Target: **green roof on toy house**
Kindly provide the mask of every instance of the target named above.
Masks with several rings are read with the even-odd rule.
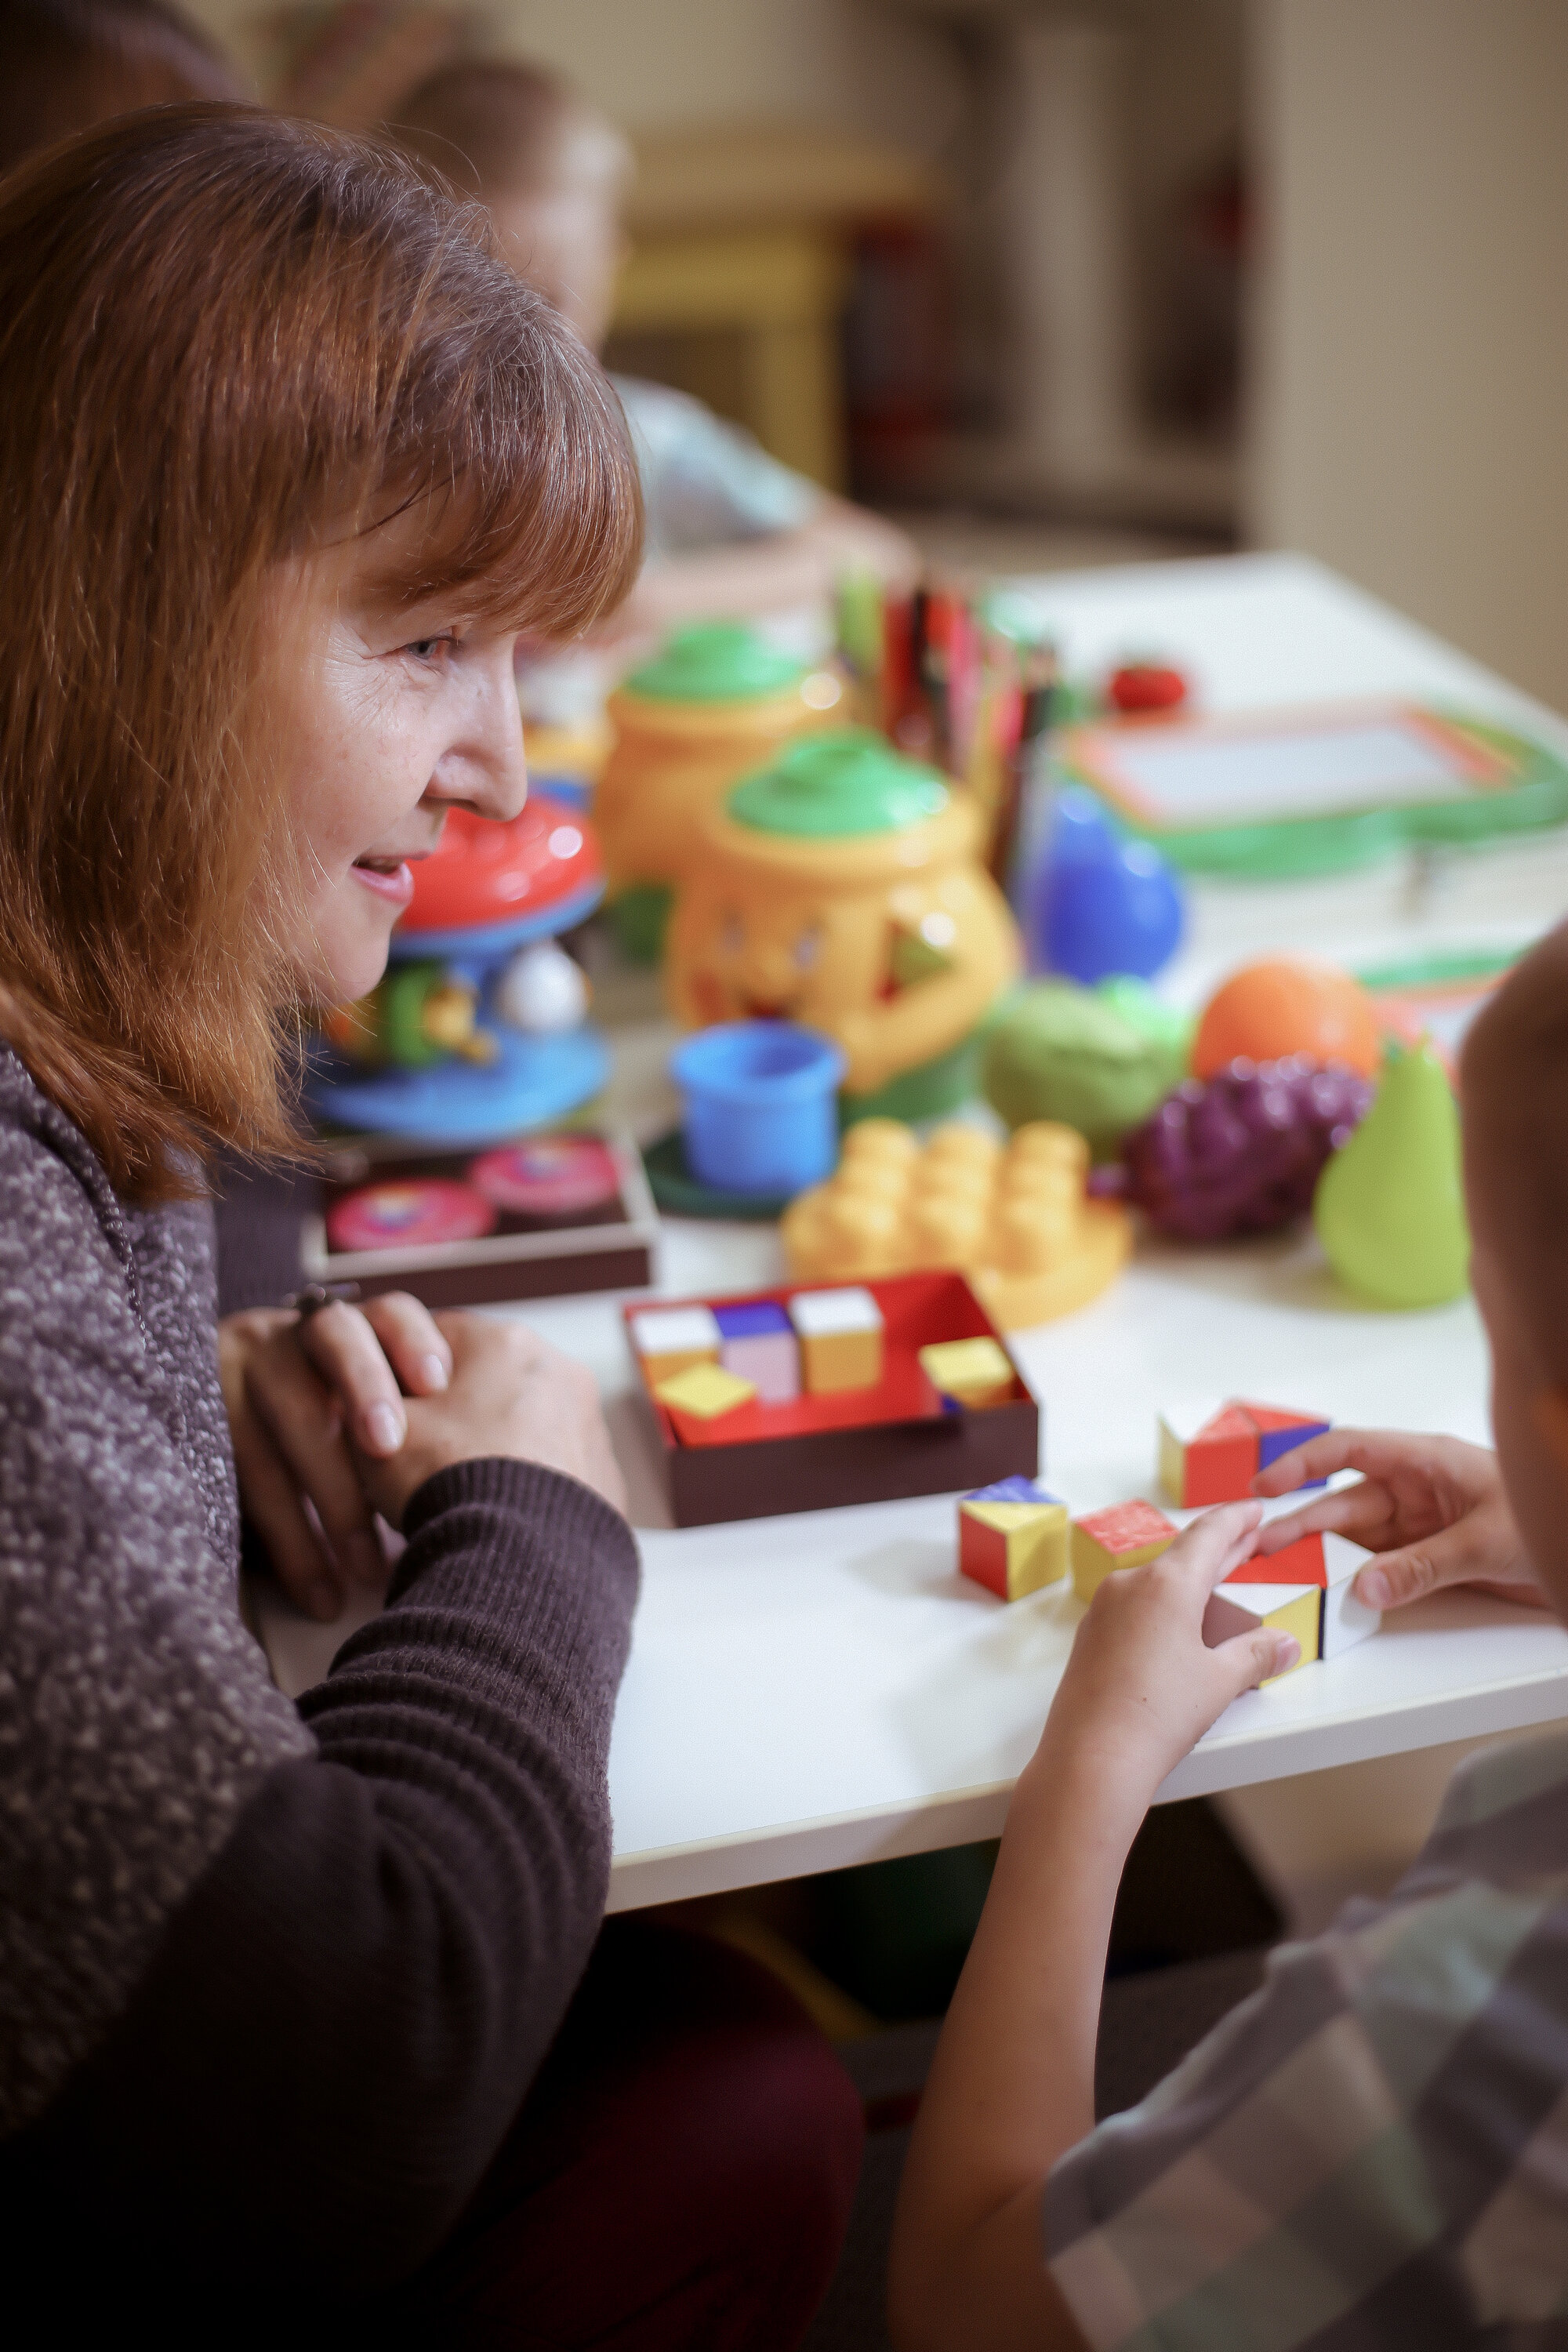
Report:
[[[869,730],[848,730],[806,735],[789,745],[769,766],[746,779],[731,792],[726,806],[733,823],[751,831],[801,839],[848,839],[905,831],[941,814],[949,803],[949,789],[939,773],[900,754],[882,737]]]
[[[784,692],[798,685],[812,665],[773,644],[753,630],[737,623],[699,624],[677,633],[651,660],[631,673],[626,682],[628,691],[648,699],[687,702],[720,702],[754,699]]]

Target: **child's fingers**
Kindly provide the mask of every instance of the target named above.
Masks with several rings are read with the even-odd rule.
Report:
[[[1216,1646],[1210,1654],[1230,1685],[1226,1702],[1274,1676],[1287,1672],[1300,1661],[1300,1648],[1295,1637],[1266,1627],[1235,1636]]]
[[[1163,1556],[1160,1564],[1191,1578],[1194,1586],[1205,1595],[1251,1556],[1262,1511],[1259,1502],[1245,1502],[1218,1506],[1190,1525]]]
[[[1348,1450],[1358,1433],[1333,1429],[1283,1454],[1252,1477],[1253,1493],[1272,1498],[1296,1489],[1349,1465]]]
[[[1396,1433],[1346,1428],[1333,1429],[1289,1451],[1253,1477],[1253,1493],[1272,1498],[1347,1469],[1358,1470],[1370,1478],[1384,1478],[1402,1468],[1428,1465],[1435,1441]]]
[[[1427,1538],[1383,1554],[1358,1573],[1354,1582],[1355,1596],[1368,1607],[1383,1610],[1398,1608],[1446,1586],[1488,1581],[1517,1582],[1525,1588],[1533,1580],[1522,1558],[1500,1536],[1490,1514],[1477,1510]]]
[[[1357,1484],[1332,1493],[1265,1523],[1259,1531],[1256,1549],[1265,1557],[1308,1535],[1319,1532],[1335,1532],[1366,1541],[1374,1530],[1387,1523],[1390,1507],[1387,1493],[1378,1481],[1364,1478]]]

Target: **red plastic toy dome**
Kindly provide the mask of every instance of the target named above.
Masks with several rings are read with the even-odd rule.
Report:
[[[538,915],[603,886],[603,862],[592,828],[580,812],[542,793],[531,796],[517,818],[503,823],[482,818],[458,806],[449,810],[438,849],[413,866],[415,893],[398,929],[403,935],[488,926]]]

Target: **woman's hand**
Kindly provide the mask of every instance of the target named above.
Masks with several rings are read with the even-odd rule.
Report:
[[[408,1431],[405,1398],[427,1398],[444,1391],[451,1376],[452,1349],[425,1307],[406,1294],[389,1294],[360,1308],[336,1302],[303,1319],[291,1309],[258,1310],[227,1318],[219,1324],[219,1374],[232,1433],[242,1507],[263,1540],[280,1580],[298,1606],[324,1622],[338,1616],[348,1586],[384,1582],[387,1570],[359,1465],[396,1456]]]
[[[372,1454],[355,1436],[360,1475],[372,1505],[395,1525],[401,1525],[403,1512],[416,1488],[437,1471],[468,1460],[500,1455],[534,1463],[572,1475],[624,1513],[626,1495],[591,1373],[520,1323],[468,1313],[446,1313],[436,1318],[452,1366],[449,1382],[441,1391],[406,1398],[407,1435],[396,1452]]]
[[[1237,1696],[1296,1662],[1300,1649],[1293,1638],[1266,1630],[1243,1633],[1209,1649],[1202,1637],[1205,1612],[1213,1590],[1251,1555],[1261,1512],[1257,1503],[1217,1507],[1192,1524],[1157,1559],[1142,1568],[1116,1572],[1102,1581],[1081,1623],[1027,1778],[1081,1784],[1086,1776],[1114,1787],[1135,1823],[1169,1772]]]
[[[1375,1567],[1363,1568],[1353,1585],[1357,1599],[1373,1609],[1394,1609],[1442,1586],[1465,1583],[1527,1605],[1548,1607],[1522,1547],[1492,1452],[1454,1438],[1345,1429],[1331,1431],[1283,1455],[1253,1481],[1258,1494],[1274,1497],[1346,1468],[1362,1472],[1362,1480],[1268,1523],[1258,1540],[1258,1552],[1268,1555],[1305,1534],[1321,1531],[1337,1532],[1381,1556]]]

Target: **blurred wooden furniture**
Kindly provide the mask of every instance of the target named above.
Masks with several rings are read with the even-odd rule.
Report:
[[[849,133],[758,123],[647,136],[637,141],[637,175],[627,207],[632,250],[621,280],[609,355],[612,364],[675,383],[749,427],[771,454],[832,489],[845,480],[845,427],[839,326],[850,290],[853,232],[865,222],[928,215],[941,198],[937,177],[920,158]]]

